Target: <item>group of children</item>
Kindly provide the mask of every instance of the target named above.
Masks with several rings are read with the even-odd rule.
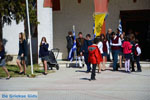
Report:
[[[106,70],[106,66],[105,65],[107,61],[108,55],[110,55],[110,51],[111,51],[113,60],[113,71],[117,71],[118,70],[118,66],[117,64],[118,60],[118,56],[120,59],[119,64],[120,62],[120,68],[122,68],[122,62],[124,59],[125,65],[125,70],[126,72],[130,72],[130,59],[131,59],[133,55],[136,60],[137,66],[137,71],[139,72],[143,71],[141,69],[140,62],[139,64],[140,58],[141,50],[138,43],[138,40],[134,38],[135,39],[131,39],[131,36],[125,36],[125,34],[119,34],[119,32],[115,33],[116,32],[111,32],[110,36],[111,34],[110,40],[107,40],[107,39],[104,34],[102,34],[94,39],[92,40],[90,34],[87,34],[85,39],[83,38],[82,33],[83,32],[79,32],[78,37],[76,40],[77,46],[77,53],[79,65],[80,67],[84,67],[84,61],[87,67],[87,73],[91,71],[91,69],[92,69],[91,79],[89,80],[95,80],[95,74],[96,66],[98,66],[98,73],[101,73],[101,71],[105,71]],[[132,71],[136,71],[134,69],[134,65],[133,63],[132,70]],[[94,66],[91,68],[91,63]],[[134,61],[131,62],[134,63]],[[101,66],[102,64],[102,68]]]

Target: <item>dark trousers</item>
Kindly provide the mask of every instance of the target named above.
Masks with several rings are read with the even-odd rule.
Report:
[[[97,64],[93,64],[92,68],[91,79],[95,79],[96,73],[95,75],[96,67]]]
[[[141,66],[139,62],[140,62],[140,56],[136,56],[136,60],[137,68],[138,71],[141,71]]]
[[[118,60],[118,56],[119,50],[112,50],[113,60],[113,69],[114,71],[118,70],[117,64]]]
[[[133,54],[131,54],[131,60],[130,58],[131,61],[132,71],[135,71],[134,67],[135,59],[135,55]]]
[[[84,53],[84,60],[87,67],[87,71],[90,71],[91,69],[90,65],[91,65],[88,61],[88,53]]]

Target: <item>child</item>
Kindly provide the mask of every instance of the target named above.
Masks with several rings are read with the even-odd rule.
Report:
[[[19,49],[18,56],[16,62],[20,70],[19,74],[23,74],[23,72],[25,76],[26,72],[26,68],[27,54],[27,42],[25,38],[25,33],[24,35],[21,31],[21,33],[19,33]],[[21,62],[23,65],[23,69],[21,64]],[[24,67],[24,72],[23,70]]]
[[[49,53],[48,49],[49,45],[46,40],[46,37],[42,37],[40,45],[39,56],[41,59],[43,63],[44,71],[44,73],[42,74],[47,75],[48,74],[47,71],[47,62],[49,58],[48,57]]]
[[[130,72],[130,61],[132,49],[132,45],[130,44],[129,39],[128,37],[125,37],[125,40],[122,45],[123,51],[125,58],[125,68],[126,72]]]
[[[103,34],[101,34],[101,37],[103,45],[103,66],[102,71],[105,71],[106,70],[106,66],[105,65],[107,61],[107,57],[109,53],[109,44],[107,40],[106,39],[105,35]]]
[[[76,39],[77,53],[79,65],[80,68],[84,67],[84,58],[83,54],[82,49],[85,39],[83,37],[82,32],[79,32],[78,34],[78,38]],[[82,62],[81,63],[81,61],[82,61]]]
[[[99,40],[97,45],[99,49],[99,51],[102,55],[103,53],[103,45],[101,36],[98,36],[97,39]],[[98,64],[98,73],[101,73],[101,64],[102,63]]]
[[[6,80],[7,78],[7,80],[11,78],[11,77],[5,65],[5,51],[2,41],[0,41],[0,67],[2,67],[2,69],[6,72],[7,76]]]
[[[120,70],[122,68],[122,64],[123,54],[123,49],[121,45],[119,52],[119,58]],[[123,45],[124,39],[124,35],[122,34],[120,34],[120,38]]]
[[[135,55],[137,67],[137,72],[142,72],[140,62],[139,64],[140,58],[141,50],[138,43],[140,42],[136,39],[135,42]]]
[[[91,71],[91,69],[90,65],[91,65],[88,61],[88,46],[92,45],[93,44],[91,39],[91,35],[89,33],[88,35],[87,33],[86,38],[84,41],[83,47],[81,48],[82,50],[81,51],[83,52],[84,58],[85,63],[87,67],[87,72],[86,70],[87,73]]]
[[[96,66],[98,63],[99,65],[101,61],[102,63],[102,57],[99,50],[97,45],[99,41],[99,39],[97,38],[94,39],[94,44],[88,47],[88,51],[89,55],[88,58],[88,62],[92,64],[93,65],[92,68],[91,79],[89,80],[97,80],[95,78],[95,74]]]

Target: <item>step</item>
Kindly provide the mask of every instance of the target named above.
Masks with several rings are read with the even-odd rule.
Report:
[[[62,67],[69,67],[69,65],[72,66],[70,65],[75,66],[76,65],[76,61],[71,61],[73,62],[67,61],[58,61],[58,64]],[[150,62],[142,61],[140,61],[141,66],[144,67],[150,67]],[[112,66],[112,62],[107,62],[106,65],[106,67],[108,67]]]

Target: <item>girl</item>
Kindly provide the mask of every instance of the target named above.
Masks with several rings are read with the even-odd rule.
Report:
[[[103,45],[103,66],[102,70],[104,71],[106,68],[105,63],[106,65],[107,59],[107,57],[109,53],[109,45],[107,40],[106,39],[104,34],[101,34],[101,37]]]
[[[97,38],[99,41],[97,45],[101,54],[103,54],[103,45],[102,40],[100,36],[97,37]],[[99,63],[98,66],[98,73],[101,73],[101,63]]]
[[[92,68],[91,79],[89,80],[96,80],[95,77],[96,75],[95,74],[96,66],[98,63],[99,65],[101,61],[102,63],[102,58],[99,50],[97,46],[97,45],[99,41],[99,39],[97,38],[94,39],[94,44],[88,47],[88,54],[89,54],[88,58],[88,62],[92,64],[93,65]]]
[[[123,49],[121,45],[119,53],[119,58],[120,70],[122,67],[122,61],[123,53]],[[124,39],[124,35],[122,34],[121,33],[120,38],[123,45]]]
[[[45,75],[49,74],[47,72],[47,64],[49,52],[48,49],[49,45],[46,40],[46,37],[42,37],[42,39],[40,45],[39,56],[41,59],[43,63],[44,71],[44,75]]]
[[[20,70],[19,74],[23,74],[23,72],[25,76],[26,72],[26,68],[27,54],[27,43],[25,37],[25,36],[22,32],[20,33],[19,34],[19,50],[17,60],[16,62]],[[22,66],[23,64],[24,70],[24,72]],[[21,64],[22,61],[22,65]]]
[[[130,72],[130,61],[132,49],[132,45],[130,44],[129,39],[128,37],[125,37],[125,40],[122,46],[123,47],[123,51],[125,58],[125,68],[126,72]]]
[[[2,41],[0,41],[0,67],[2,67],[2,68],[5,72],[7,74],[7,78],[5,79],[10,79],[11,77],[5,65],[5,49],[3,45]]]

